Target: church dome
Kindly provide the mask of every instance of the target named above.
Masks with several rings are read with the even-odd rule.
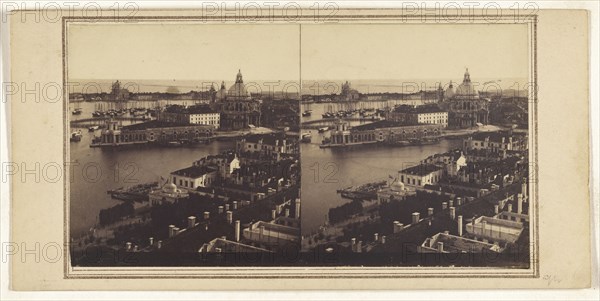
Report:
[[[236,80],[234,85],[230,87],[227,93],[227,98],[229,99],[230,98],[234,100],[249,99],[250,99],[250,94],[246,89],[245,84],[244,86],[242,75],[240,70],[236,76]]]
[[[478,98],[479,95],[475,88],[472,84],[470,79],[470,75],[467,68],[466,72],[465,72],[463,81],[456,89],[455,94],[456,96],[467,97],[471,97]]]
[[[390,188],[391,190],[396,192],[400,192],[404,191],[404,184],[396,179],[395,179],[393,183],[390,184]]]
[[[168,183],[163,186],[163,191],[169,193],[175,193],[177,190],[177,186],[175,184],[171,183]]]

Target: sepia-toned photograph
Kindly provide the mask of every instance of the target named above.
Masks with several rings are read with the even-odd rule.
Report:
[[[530,209],[534,203],[529,193],[529,106],[534,105],[531,97],[529,35],[528,24],[485,24],[405,25],[382,24],[302,26],[303,76],[301,152],[302,172],[302,250],[336,254],[340,265],[413,266],[493,266],[530,268],[532,239],[530,225]]]
[[[591,13],[585,9],[551,10],[520,3],[501,9],[453,9],[445,4],[422,12],[420,7],[342,8],[335,2],[296,3],[277,8],[207,3],[183,9],[138,9],[137,2],[117,3],[109,9],[65,9],[54,20],[47,6],[32,10],[10,8],[8,50],[9,80],[2,79],[6,103],[1,106],[2,214],[2,274],[7,274],[11,291],[178,291],[184,300],[184,291],[257,291],[246,296],[260,298],[265,290],[290,290],[292,300],[302,290],[414,290],[584,288],[596,285],[597,208],[594,170],[591,80],[598,76],[590,69]],[[349,293],[349,297],[363,299],[365,295]]]
[[[68,198],[71,265],[75,266],[164,265],[186,265],[243,264],[237,257],[221,259],[213,254],[228,253],[259,253],[258,262],[246,261],[246,264],[260,264],[260,258],[276,258],[282,252],[298,251],[300,242],[299,89],[299,49],[298,26],[170,24],[166,22],[124,24],[104,23],[74,23],[68,25],[66,40],[67,83],[73,87],[69,94],[68,118],[70,131],[68,136],[69,162],[75,165]]]

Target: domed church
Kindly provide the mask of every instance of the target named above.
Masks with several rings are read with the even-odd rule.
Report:
[[[451,81],[449,86],[444,93],[444,101],[439,105],[448,111],[448,123],[450,128],[466,128],[475,126],[488,124],[489,118],[488,100],[480,97],[478,92],[471,81],[468,67],[464,73],[463,82],[455,89]]]
[[[224,82],[222,82],[220,90],[216,92],[216,96],[215,109],[221,114],[220,119],[220,128],[227,130],[235,130],[244,129],[254,125],[256,127],[260,126],[261,113],[259,100],[252,99],[251,95],[247,90],[244,84],[241,70],[239,70],[234,84],[227,90]]]

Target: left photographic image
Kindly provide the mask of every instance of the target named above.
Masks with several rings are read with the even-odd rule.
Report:
[[[182,21],[82,22],[66,21],[64,32],[65,85],[69,92],[69,102],[65,109],[65,156],[69,165],[70,181],[66,184],[65,229],[70,247],[71,267],[150,266],[256,266],[292,264],[289,254],[298,252],[300,243],[300,161],[299,150],[300,46],[298,25],[262,25],[204,24]]]

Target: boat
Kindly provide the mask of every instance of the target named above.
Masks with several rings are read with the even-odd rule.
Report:
[[[379,182],[368,183],[361,185],[357,187],[352,186],[345,188],[337,190],[341,197],[349,199],[377,199],[377,191],[387,183],[386,181],[377,181]]]
[[[318,128],[318,132],[321,133],[323,133],[327,131],[328,129],[329,131],[329,127],[320,127],[322,128]]]
[[[72,142],[77,142],[81,141],[82,134],[80,130],[79,130],[71,133],[70,140]]]
[[[73,110],[72,113],[74,115],[80,115],[82,113],[82,109],[81,108],[77,108]]]
[[[311,110],[305,110],[302,114],[303,117],[306,117],[311,116],[312,112]]]
[[[409,139],[409,143],[412,145],[428,145],[437,144],[439,141],[439,139],[435,138],[431,138],[425,139],[427,138],[424,138],[420,139]]]
[[[95,126],[91,126],[88,128],[89,132],[93,132],[99,129],[100,127],[96,125]]]
[[[312,137],[311,133],[303,133],[301,138],[301,142],[304,143],[310,143],[311,141],[311,137]]]

